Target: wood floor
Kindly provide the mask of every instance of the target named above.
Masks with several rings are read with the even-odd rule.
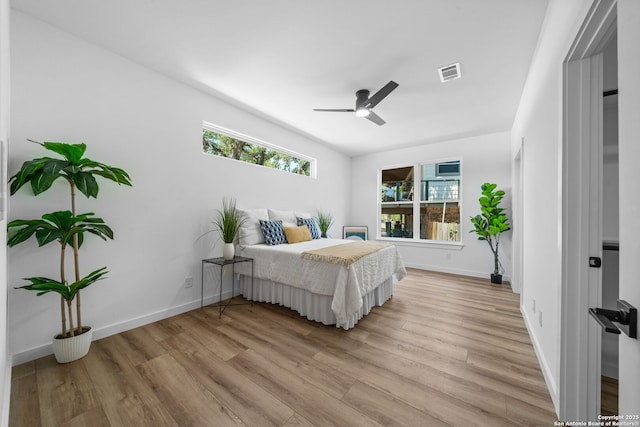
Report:
[[[601,415],[618,415],[618,380],[610,377],[602,376],[601,379]]]
[[[483,280],[409,269],[409,275],[396,286],[393,298],[361,320],[353,330],[345,331],[306,320],[288,309],[263,303],[229,307],[220,320],[216,308],[206,307],[94,342],[87,357],[70,364],[58,365],[52,355],[13,368],[10,426],[308,426],[319,425],[352,426],[553,426],[556,416],[518,307],[518,297],[506,286],[494,286]]]

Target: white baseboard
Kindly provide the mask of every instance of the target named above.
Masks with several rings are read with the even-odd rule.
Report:
[[[440,265],[417,264],[409,263],[405,263],[405,266],[409,268],[413,268],[438,272],[454,274],[472,277],[483,278],[490,279],[490,273],[469,270],[465,270],[457,268],[452,268],[444,267]],[[503,275],[503,280],[510,282],[512,278],[508,275]]]
[[[177,306],[171,307],[121,322],[93,329],[93,341],[103,338],[142,326],[186,312],[200,308],[201,303],[199,299]],[[51,343],[47,343],[30,349],[13,354],[10,365],[16,366],[48,355],[53,354]],[[204,305],[212,304],[219,301],[219,296],[204,297]],[[231,297],[231,290],[223,291],[222,301]]]
[[[559,398],[558,387],[547,361],[541,349],[535,334],[532,331],[531,320],[528,316],[524,307],[520,305],[520,311],[527,329],[530,338],[546,384],[557,415],[559,414]]]

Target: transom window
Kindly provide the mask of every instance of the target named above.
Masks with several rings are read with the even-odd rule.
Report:
[[[379,237],[440,241],[460,242],[460,208],[461,160],[418,164],[380,170],[380,220]]]
[[[315,177],[315,159],[282,148],[236,132],[205,122],[202,131],[202,148],[205,153],[258,165],[300,175]]]

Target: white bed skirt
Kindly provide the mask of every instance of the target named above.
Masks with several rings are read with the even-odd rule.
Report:
[[[251,276],[239,275],[240,293],[249,300],[278,304],[292,309],[311,320],[345,329],[353,328],[358,321],[370,312],[374,306],[382,306],[393,294],[394,280],[392,276],[363,297],[362,307],[356,312],[351,314],[345,324],[336,324],[336,317],[332,309],[333,296],[313,294],[309,291],[264,279],[255,278],[252,291]]]

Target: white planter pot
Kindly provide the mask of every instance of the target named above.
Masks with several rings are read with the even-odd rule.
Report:
[[[233,243],[225,243],[223,247],[223,258],[226,260],[230,260],[234,258],[235,254],[235,247]]]
[[[55,358],[58,363],[70,363],[83,357],[88,353],[92,340],[92,329],[89,327],[82,327],[87,330],[79,335],[67,338],[60,338],[54,337],[52,345]]]

